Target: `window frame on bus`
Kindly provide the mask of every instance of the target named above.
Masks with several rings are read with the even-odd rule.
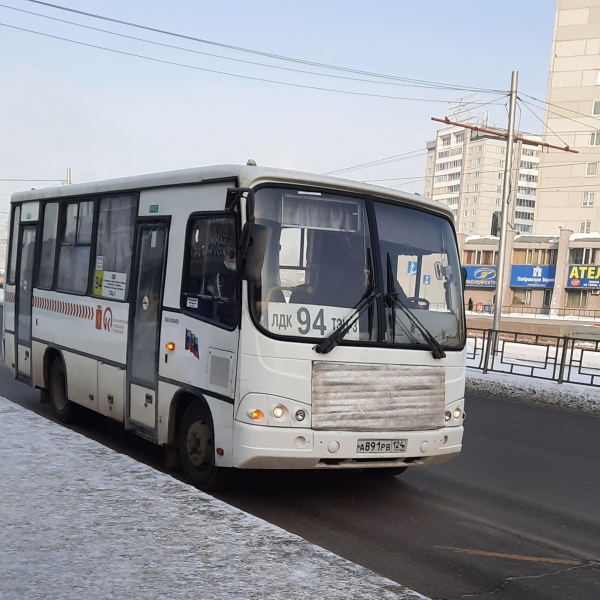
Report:
[[[53,290],[60,293],[70,294],[80,296],[86,296],[90,293],[92,248],[95,242],[96,204],[96,197],[70,197],[62,200],[59,220],[59,224],[57,240],[57,250],[55,262],[55,269]],[[81,248],[88,247],[87,268],[85,275],[85,288],[82,290],[74,289],[74,286],[70,289],[60,286],[59,280],[61,257],[64,248]],[[80,217],[80,206],[85,203],[90,203],[92,207],[92,218],[89,236],[89,241],[79,242],[80,226],[82,220]],[[74,239],[72,243],[65,242],[69,206],[77,205],[77,213],[75,226]],[[75,252],[73,256],[70,260],[74,261],[75,257]]]
[[[20,219],[22,207],[20,203],[13,205],[11,213],[11,232],[9,254],[7,265],[8,267],[5,279],[6,281],[6,285],[15,285],[16,283],[18,245],[19,237],[19,231]]]
[[[193,318],[228,331],[233,331],[239,328],[241,320],[242,292],[241,278],[239,268],[239,249],[241,228],[240,223],[240,216],[238,211],[199,211],[190,213],[186,225],[184,243],[184,259],[182,265],[179,307],[182,313]],[[236,260],[237,264],[235,272],[235,301],[237,308],[235,323],[229,324],[221,320],[208,318],[195,309],[187,306],[187,301],[190,294],[188,288],[190,275],[191,255],[189,251],[188,243],[196,222],[200,220],[215,220],[224,218],[232,220],[235,233]]]

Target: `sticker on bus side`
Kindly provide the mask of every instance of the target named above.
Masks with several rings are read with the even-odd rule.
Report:
[[[94,288],[93,293],[94,295],[117,300],[124,300],[125,296],[127,277],[125,273],[112,272],[108,271],[96,270],[94,277]]]
[[[322,338],[329,334],[336,328],[356,316],[356,311],[352,309],[336,307],[268,302],[268,321],[267,328],[269,332],[285,335]],[[357,320],[346,334],[345,339],[352,340],[359,340],[359,324]]]

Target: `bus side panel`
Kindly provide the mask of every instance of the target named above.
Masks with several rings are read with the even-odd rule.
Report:
[[[5,364],[14,371],[15,365],[15,340],[14,336],[15,326],[15,285],[5,287],[5,297],[3,307],[3,323],[5,346],[4,350],[5,354],[4,359]]]
[[[67,351],[63,351],[63,357],[65,362],[67,386],[67,395],[70,400],[87,408],[97,411],[98,407],[97,391],[98,387],[98,382],[97,361],[93,359],[76,354],[71,353]]]
[[[15,367],[14,342],[14,335],[11,333],[4,333],[4,361],[7,367],[9,367],[14,373]]]
[[[92,354],[98,357],[124,365],[126,361],[129,303],[111,301],[104,298],[73,295],[34,289],[32,334],[33,338],[86,354]],[[96,368],[94,363],[94,373]]]
[[[112,419],[122,422],[124,421],[125,374],[124,369],[108,365],[102,362],[98,362],[97,366],[98,372],[98,412]]]
[[[44,354],[48,346],[44,343],[33,340],[32,343],[32,384],[34,387],[45,388],[48,382],[44,382],[43,362]]]

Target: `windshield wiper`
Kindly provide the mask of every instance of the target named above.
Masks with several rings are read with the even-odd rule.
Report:
[[[316,346],[314,348],[315,352],[325,354],[331,352],[345,336],[358,320],[363,312],[370,307],[375,299],[380,296],[380,292],[378,292],[373,289],[368,289],[355,307],[356,313],[349,319],[338,326]]]
[[[411,311],[400,298],[395,285],[390,256],[388,251],[387,256],[387,273],[388,293],[385,300],[390,299],[393,301],[392,310],[396,307],[400,309],[407,317],[413,326],[419,330],[431,351],[434,358],[438,359],[445,358],[446,354],[441,345],[429,331]],[[392,330],[393,338],[395,341],[395,331],[396,317],[394,309],[392,312],[393,322],[393,328]]]

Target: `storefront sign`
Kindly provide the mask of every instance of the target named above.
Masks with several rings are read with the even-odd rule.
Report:
[[[553,288],[555,284],[555,280],[556,266],[524,265],[513,265],[511,269],[510,287],[545,288]]]
[[[600,289],[600,266],[586,265],[569,265],[568,269],[567,286],[569,288]]]
[[[492,265],[488,266],[465,266],[467,274],[466,281],[466,287],[487,288],[495,288],[497,275],[497,267]]]

